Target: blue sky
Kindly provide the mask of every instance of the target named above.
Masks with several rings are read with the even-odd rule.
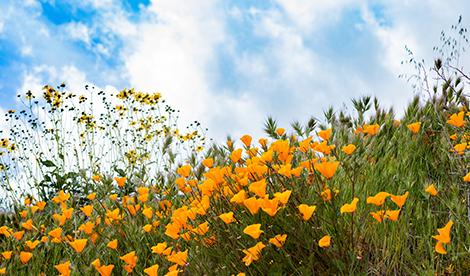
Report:
[[[146,0],[131,1],[91,0],[1,0],[0,5],[0,105],[2,111],[22,108],[15,95],[31,90],[37,95],[45,84],[56,86],[65,81],[69,91],[82,95],[86,84],[110,91],[133,87],[138,91],[161,92],[173,108],[181,110],[180,121],[181,126],[198,119],[209,131],[208,135],[220,143],[228,133],[237,138],[247,133],[259,139],[263,136],[262,125],[268,114],[279,120],[279,125],[289,130],[289,125],[294,119],[305,123],[311,116],[322,118],[323,111],[332,105],[338,110],[345,105],[350,108],[350,99],[365,95],[377,96],[384,107],[395,106],[399,114],[413,95],[411,85],[398,78],[399,74],[415,72],[412,67],[399,64],[407,57],[404,47],[408,46],[418,59],[424,59],[429,67],[438,55],[432,48],[442,44],[439,39],[441,31],[451,34],[451,26],[457,23],[459,15],[463,15],[463,26],[470,27],[470,2],[462,0],[438,1],[407,0],[401,1],[379,1],[355,0],[333,1],[304,0],[250,1],[168,1]],[[470,68],[470,55],[464,54],[459,65]]]

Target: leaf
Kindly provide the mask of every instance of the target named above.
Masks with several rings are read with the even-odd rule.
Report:
[[[125,177],[126,175],[124,171],[124,170],[121,169],[116,167],[115,165],[114,168],[113,166],[114,171],[118,173],[120,177]]]
[[[56,166],[52,161],[48,160],[44,161],[42,160],[40,160],[41,163],[47,167],[56,167]]]

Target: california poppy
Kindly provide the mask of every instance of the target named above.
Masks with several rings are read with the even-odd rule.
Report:
[[[119,187],[123,187],[126,181],[127,177],[123,177],[117,178],[119,177],[114,177],[114,178],[117,183]]]
[[[219,214],[219,218],[223,220],[226,224],[228,224],[233,221],[233,214],[235,213],[231,212],[227,212],[229,213],[224,213],[220,215]]]
[[[446,122],[453,125],[457,127],[462,127],[465,123],[463,119],[464,114],[463,110],[462,112],[451,115],[450,120],[447,120]]]
[[[173,252],[172,254],[166,257],[169,261],[180,265],[183,266],[186,264],[188,250],[186,250],[181,252],[175,253]]]
[[[239,139],[244,143],[246,147],[250,147],[252,139],[252,137],[248,135],[245,135],[241,138]]]
[[[438,193],[433,184],[431,184],[425,191],[435,196],[437,196]]]
[[[319,246],[322,247],[329,247],[330,245],[331,238],[329,236],[325,236],[319,240]]]
[[[263,230],[260,230],[261,224],[253,224],[246,227],[245,228],[243,232],[248,235],[249,235],[255,239],[258,239],[260,235],[260,234],[264,232]]]
[[[309,220],[313,213],[316,209],[316,206],[309,206],[306,204],[302,204],[298,206],[298,208],[300,212],[303,216],[303,219],[307,221],[308,220]]]
[[[364,129],[364,133],[368,133],[372,135],[376,135],[380,127],[378,124],[374,124],[376,125],[369,125]]]
[[[256,245],[246,250],[243,250],[243,254],[244,253],[247,255],[243,258],[243,262],[244,260],[246,266],[249,266],[253,260],[258,260],[262,249],[265,247],[266,247],[262,242],[258,242]]]
[[[328,130],[325,130],[318,132],[318,136],[320,137],[325,141],[329,140],[331,133],[332,130],[330,129],[326,129]]]
[[[159,265],[157,264],[154,265],[145,269],[144,270],[145,273],[150,276],[157,276],[158,274]]]
[[[245,207],[249,209],[250,213],[254,215],[255,214],[259,211],[260,206],[258,201],[255,197],[251,197],[249,198],[244,200],[243,203]]]
[[[394,221],[396,221],[398,218],[398,216],[400,212],[400,210],[390,211],[392,210],[387,210],[385,213],[385,217],[390,219]]]
[[[80,207],[80,210],[88,217],[90,217],[93,209],[95,207],[92,205],[86,205],[82,207]]]
[[[439,240],[435,247],[436,252],[440,254],[446,254],[448,253],[444,250],[443,245],[444,244],[440,241]]]
[[[284,128],[279,128],[275,130],[278,135],[281,136],[284,134],[285,130]]]
[[[32,253],[26,252],[20,252],[20,258],[23,264],[27,263],[29,260],[33,255]]]
[[[418,132],[420,128],[421,122],[418,122],[408,125],[407,126],[409,129],[415,133],[417,133]]]
[[[61,274],[61,276],[69,276],[71,272],[70,269],[70,261],[67,261],[67,262],[54,266]]]
[[[384,202],[384,200],[391,194],[384,192],[380,192],[373,197],[368,197],[367,199],[367,203],[376,204],[374,205],[382,206]]]
[[[359,200],[358,198],[354,198],[351,204],[345,204],[341,207],[340,212],[342,213],[347,212],[351,213],[355,212],[356,208],[356,206]]]
[[[320,172],[320,173],[326,177],[326,178],[331,179],[335,173],[340,163],[339,161],[334,161],[336,162],[330,162],[316,163],[314,166],[314,168]]]
[[[133,251],[129,253],[123,256],[119,258],[124,261],[132,268],[136,266],[137,257],[135,255],[135,251]]]
[[[292,192],[293,191],[287,190],[281,193],[280,192],[274,193],[274,197],[279,199],[279,202],[284,205],[286,204]]]
[[[436,239],[443,243],[447,243],[446,244],[450,242],[450,231],[453,224],[453,221],[449,221],[444,228],[437,229],[437,230],[439,233],[439,235],[432,236],[432,238]]]
[[[253,192],[261,198],[264,198],[266,194],[266,188],[267,182],[266,184],[266,179],[262,179],[262,180],[255,182],[251,183],[249,187],[249,191]]]
[[[374,218],[375,219],[380,223],[383,221],[385,214],[386,213],[382,210],[376,212],[370,212],[370,213]]]
[[[74,241],[69,243],[78,253],[81,253],[83,250],[87,242],[87,239],[78,239]]]
[[[348,155],[350,155],[356,148],[356,146],[352,144],[350,144],[346,146],[343,146],[342,151],[346,153]]]
[[[184,165],[177,169],[177,173],[187,178],[187,176],[188,178],[191,170],[191,166],[189,165]]]
[[[404,195],[400,196],[397,196],[390,194],[391,200],[395,203],[400,207],[402,207],[404,204],[406,200],[409,193],[408,190]]]
[[[282,247],[285,243],[286,237],[287,239],[287,234],[279,235],[279,234],[269,240],[270,243],[275,245],[279,247]]]
[[[209,168],[211,168],[212,167],[214,162],[213,158],[208,158],[206,159],[201,163],[205,166]]]
[[[114,239],[114,240],[108,243],[107,246],[108,247],[115,250],[116,249],[118,244],[118,240],[116,239]]]

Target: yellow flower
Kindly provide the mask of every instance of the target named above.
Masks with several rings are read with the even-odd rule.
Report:
[[[100,174],[101,175],[96,175],[92,177],[93,179],[94,180],[98,182],[99,181],[102,179],[102,175]]]
[[[39,208],[39,209],[41,212],[44,208],[46,204],[47,203],[43,201],[40,201],[36,202],[36,204]]]
[[[157,264],[154,265],[145,269],[144,270],[145,273],[150,276],[156,276],[158,275],[158,271],[159,265]]]
[[[390,219],[394,221],[396,221],[398,218],[398,216],[400,212],[400,210],[397,210],[393,211],[387,210],[385,213],[385,217]]]
[[[92,193],[88,195],[87,198],[87,199],[91,200],[95,200],[94,199],[96,195],[96,193]]]
[[[421,124],[421,122],[416,122],[418,123],[414,123],[406,126],[408,127],[408,128],[415,133],[417,133],[419,131]]]
[[[440,254],[446,254],[448,253],[444,250],[443,245],[443,244],[440,240],[436,245],[435,248],[436,252]]]
[[[87,234],[91,235],[93,231],[93,229],[95,225],[96,224],[90,221],[85,224],[82,224],[79,228],[79,230],[82,230]]]
[[[27,263],[29,260],[33,255],[32,253],[26,252],[20,252],[20,258],[23,264]]]
[[[443,243],[447,243],[446,244],[450,243],[450,231],[453,224],[453,221],[449,221],[444,228],[437,229],[437,230],[439,233],[439,235],[433,236],[431,237],[438,240]]]
[[[319,246],[322,247],[329,247],[330,245],[331,238],[329,236],[325,236],[319,240]]]
[[[267,182],[266,184],[266,179],[262,179],[262,180],[255,182],[251,183],[249,187],[249,191],[253,192],[261,198],[264,198],[266,194],[266,188]]]
[[[229,213],[224,213],[220,215],[219,214],[219,218],[223,220],[226,224],[228,224],[233,221],[233,212],[227,212]]]
[[[21,240],[25,232],[23,231],[19,231],[12,234],[19,242]]]
[[[155,246],[151,247],[152,251],[152,253],[161,254],[159,255],[163,254],[167,246],[167,243],[165,242],[161,243],[159,243]]]
[[[69,243],[78,253],[81,253],[83,250],[87,242],[87,239],[78,239],[74,241]]]
[[[127,177],[119,177],[121,178],[114,177],[114,178],[117,183],[119,187],[123,187],[126,181]]]
[[[249,235],[255,239],[258,239],[261,233],[265,232],[261,230],[260,231],[261,224],[253,224],[246,227],[243,232],[248,235]]]
[[[246,250],[243,250],[243,254],[244,253],[247,255],[243,258],[243,262],[244,260],[246,266],[249,266],[253,260],[258,260],[260,255],[261,251],[265,246],[262,242],[258,242],[256,245]]]
[[[285,130],[284,128],[279,128],[275,130],[278,135],[281,136],[284,134]]]
[[[382,210],[378,211],[377,213],[371,212],[369,213],[380,223],[382,222],[385,215],[385,212]]]
[[[133,251],[129,253],[119,258],[124,261],[132,268],[134,268],[136,265],[137,257],[135,255],[135,251]]]
[[[147,224],[141,228],[143,229],[143,230],[148,233],[149,232],[151,231],[152,227],[152,225],[151,224]]]
[[[59,193],[59,199],[64,202],[68,200],[70,197],[70,193],[65,194],[63,190],[62,189]]]
[[[249,198],[244,200],[243,203],[245,207],[249,209],[250,213],[254,215],[255,214],[259,211],[260,206],[258,201],[255,197],[251,197]]]
[[[342,151],[346,153],[348,155],[350,155],[356,148],[356,146],[352,144],[350,144],[346,146],[343,146]]]
[[[298,206],[298,208],[300,212],[303,216],[303,219],[307,221],[308,220],[309,220],[316,208],[316,206],[309,206],[305,204],[302,204]]]
[[[207,221],[203,223],[198,225],[193,231],[194,232],[200,235],[205,235],[209,229],[208,223]]]
[[[7,260],[11,258],[12,252],[13,251],[6,251],[1,253],[4,259]]]
[[[359,200],[358,198],[354,198],[351,204],[345,204],[341,207],[340,212],[342,213],[347,212],[351,213],[355,212],[356,208],[356,206]]]
[[[435,196],[437,196],[438,193],[433,184],[431,184],[425,191]]]
[[[293,191],[287,190],[282,193],[278,192],[274,194],[274,197],[280,200],[279,201],[279,202],[284,205],[286,204],[292,192]]]
[[[336,162],[330,162],[316,163],[314,166],[314,168],[320,172],[320,173],[326,177],[326,178],[331,179],[335,173],[340,163],[339,161],[334,161]]]
[[[371,125],[367,126],[364,130],[364,133],[368,133],[372,135],[376,135],[380,127],[378,124],[374,124],[376,125]]]
[[[71,272],[70,269],[70,261],[67,261],[67,262],[54,266],[61,274],[61,276],[69,276]]]
[[[466,181],[470,182],[470,171],[464,178],[463,176],[463,180]]]
[[[453,125],[458,127],[462,127],[465,123],[463,120],[464,113],[463,111],[459,113],[458,112],[458,116],[456,113],[452,115],[451,114],[450,120],[447,120],[446,122]]]
[[[329,129],[322,131],[318,132],[318,136],[322,138],[325,141],[329,140],[331,133],[332,130],[330,129]]]
[[[245,145],[245,146],[249,148],[251,144],[252,138],[252,137],[248,135],[245,135],[241,138],[240,139]]]
[[[368,197],[367,199],[367,203],[376,204],[374,205],[382,206],[385,200],[390,194],[385,192],[380,192],[373,197]]]
[[[184,266],[186,263],[188,250],[184,250],[186,251],[175,253],[173,252],[172,254],[166,257],[168,261],[178,264],[182,266]]]
[[[112,241],[107,244],[107,248],[108,247],[115,250],[116,249],[118,244],[118,240],[116,239]]]
[[[465,151],[468,147],[466,141],[465,143],[461,143],[454,146],[453,149],[450,150],[459,154],[459,155],[463,155],[465,152]]]
[[[279,234],[277,235],[273,238],[272,237],[269,241],[270,243],[275,245],[279,247],[282,247],[285,243],[286,238],[287,236],[286,234],[280,235]]]
[[[231,158],[231,159],[233,163],[237,163],[241,158],[241,156],[243,151],[242,149],[239,149],[232,151],[232,154],[228,156]]]
[[[406,200],[409,193],[408,190],[404,195],[400,196],[397,196],[390,194],[391,198],[391,200],[395,203],[400,207],[402,207],[404,204]]]
[[[33,242],[32,242],[28,240],[28,241],[25,242],[25,244],[29,249],[33,250],[40,242],[41,241],[37,240]]]
[[[92,205],[85,205],[87,206],[80,207],[80,210],[88,217],[90,217],[94,206]]]
[[[187,178],[187,176],[188,178],[191,170],[191,166],[189,165],[184,165],[177,169],[177,173]]]
[[[211,168],[213,165],[213,158],[209,158],[207,159],[206,159],[201,163],[208,168]]]
[[[33,227],[32,223],[32,219],[28,219],[30,220],[27,220],[27,222],[21,224],[21,226],[27,230],[31,230]]]

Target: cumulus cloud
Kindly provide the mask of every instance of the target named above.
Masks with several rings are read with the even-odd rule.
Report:
[[[237,137],[247,134],[262,137],[262,124],[267,115],[273,115],[284,128],[294,119],[305,121],[311,116],[322,117],[323,110],[334,104],[337,109],[364,94],[376,95],[386,106],[395,105],[401,110],[412,96],[411,86],[397,76],[403,73],[414,73],[414,68],[403,66],[399,62],[408,58],[403,46],[408,45],[419,59],[424,58],[430,66],[436,54],[431,47],[440,45],[439,32],[456,23],[459,14],[470,10],[470,3],[454,0],[445,4],[435,1],[410,0],[406,2],[353,0],[341,1],[292,1],[280,0],[267,4],[236,2],[231,3],[209,0],[193,3],[185,1],[153,1],[148,5],[140,5],[139,11],[129,11],[120,3],[104,0],[76,1],[77,7],[91,9],[95,13],[86,20],[77,18],[56,26],[41,17],[41,2],[30,0],[27,4],[12,4],[0,30],[0,37],[8,30],[19,30],[20,35],[12,40],[22,52],[23,61],[21,91],[33,89],[35,85],[56,84],[64,81],[80,90],[89,82],[121,90],[125,87],[134,87],[139,91],[161,92],[173,108],[180,110],[180,124],[185,125],[197,120],[210,129],[209,135],[221,141],[227,133]],[[20,14],[25,22],[8,23],[13,13]],[[468,66],[463,57],[461,65]]]

